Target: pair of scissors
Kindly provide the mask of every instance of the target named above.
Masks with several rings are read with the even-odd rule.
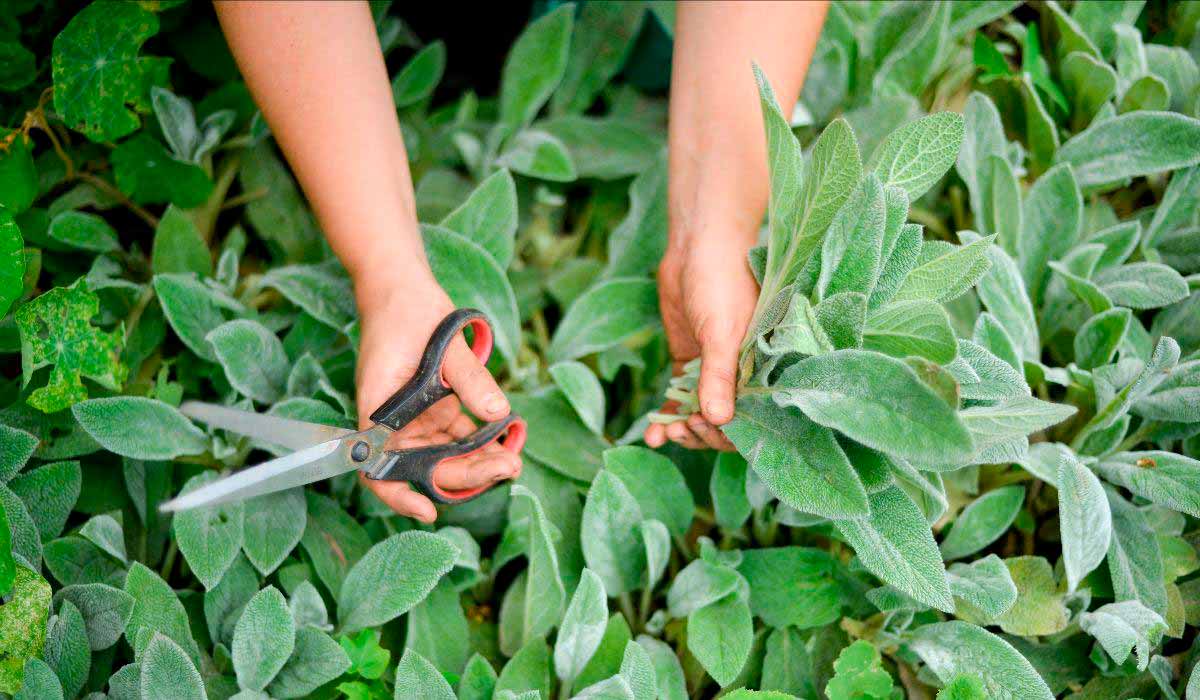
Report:
[[[242,500],[300,486],[356,470],[361,471],[368,479],[409,482],[433,501],[448,504],[461,503],[473,499],[489,489],[490,485],[458,491],[446,491],[435,483],[433,473],[441,462],[470,455],[495,442],[513,453],[521,452],[527,433],[525,422],[514,413],[499,421],[484,424],[472,434],[452,442],[397,450],[384,449],[388,438],[453,391],[442,375],[442,366],[450,344],[467,326],[473,330],[471,350],[485,364],[491,352],[493,339],[491,327],[484,313],[473,309],[457,309],[444,318],[431,335],[415,375],[370,416],[372,427],[357,431],[240,410],[226,406],[193,401],[184,402],[179,409],[185,415],[221,429],[297,451],[238,472],[188,492],[160,505],[163,512],[180,511]]]

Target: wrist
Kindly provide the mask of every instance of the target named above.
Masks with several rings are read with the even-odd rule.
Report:
[[[377,309],[390,306],[395,302],[428,305],[445,298],[445,294],[435,277],[425,256],[423,249],[417,250],[401,245],[379,246],[358,256],[354,263],[346,265],[354,287],[356,303],[361,314],[366,315]]]

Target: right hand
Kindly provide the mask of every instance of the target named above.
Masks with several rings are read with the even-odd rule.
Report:
[[[361,334],[356,381],[360,428],[370,427],[369,415],[414,375],[433,329],[456,307],[427,270],[399,282],[393,269],[377,276],[354,279],[361,324]],[[443,375],[457,396],[447,396],[389,439],[388,450],[449,442],[472,433],[477,426],[462,409],[487,422],[502,419],[510,413],[510,405],[495,380],[460,335],[451,345],[444,360]],[[486,486],[520,475],[521,457],[494,442],[476,453],[440,464],[434,474],[436,485],[447,490],[463,490]],[[431,524],[438,514],[432,501],[406,483],[363,479],[364,484],[397,513]]]

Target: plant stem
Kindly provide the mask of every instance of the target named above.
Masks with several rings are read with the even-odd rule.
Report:
[[[632,598],[628,592],[619,594],[618,599],[619,606],[626,619],[633,625],[637,625],[637,617]]]
[[[77,178],[86,182],[103,191],[140,218],[152,228],[157,228],[159,219],[130,199],[116,187],[102,178],[88,172],[78,172]]]
[[[171,538],[169,544],[167,552],[164,558],[164,563],[160,570],[160,577],[165,581],[169,581],[169,576],[174,564],[178,551],[178,546],[175,538]]]

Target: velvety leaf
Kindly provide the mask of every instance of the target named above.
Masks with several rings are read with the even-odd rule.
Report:
[[[606,450],[603,455],[605,470],[620,479],[636,500],[644,518],[660,520],[677,537],[685,536],[694,516],[695,505],[690,491],[680,471],[670,459],[649,449],[633,446],[622,446]]]
[[[603,388],[593,372],[585,365],[576,361],[564,361],[551,366],[548,371],[558,387],[584,423],[596,434],[603,436],[604,432],[605,406],[605,398]]]
[[[501,169],[484,179],[463,203],[445,217],[439,225],[460,234],[478,245],[488,252],[502,269],[507,269],[513,257],[514,238],[518,225],[518,203],[516,190],[511,174],[506,170]]]
[[[965,461],[973,450],[970,436],[945,402],[919,380],[903,362],[873,352],[853,350],[842,350],[801,361],[784,371],[777,383],[774,399],[778,404],[796,406],[817,423],[840,431],[869,447],[924,463]]]
[[[990,554],[969,564],[963,563],[954,563],[948,568],[947,579],[951,593],[954,597],[967,604],[969,610],[973,608],[983,613],[989,621],[998,617],[1012,608],[1018,598],[1018,590],[1005,563],[996,554]],[[963,617],[966,611],[956,601],[956,614]]]
[[[533,639],[545,636],[560,620],[567,601],[559,566],[558,555],[553,542],[550,523],[540,502],[532,491],[521,485],[514,485],[511,492],[513,496],[527,499],[530,507],[529,542],[526,553],[529,561],[525,592],[523,600],[521,646]],[[586,528],[587,511],[585,506],[585,524],[580,528]]]
[[[81,470],[78,462],[69,461],[49,464],[21,473],[8,482],[8,486],[24,503],[37,527],[41,540],[47,541],[56,537],[60,534],[75,505],[81,489]]]
[[[661,143],[638,125],[616,118],[602,118],[577,115],[569,115],[538,121],[538,129],[554,137],[567,149],[576,177],[612,180],[641,174],[655,163]]]
[[[945,312],[939,304],[932,301],[915,300],[892,303],[868,314],[863,332],[863,348],[898,357],[919,356],[941,364],[951,362],[957,354],[957,342]]]
[[[1188,294],[1188,285],[1180,274],[1168,266],[1156,263],[1142,262],[1108,268],[1097,273],[1094,281],[1109,299],[1115,304],[1135,309],[1157,308],[1171,304],[1186,298]]]
[[[896,302],[920,299],[927,299],[937,302],[948,302],[960,296],[972,287],[987,270],[990,264],[986,254],[987,247],[996,237],[990,236],[963,246],[929,247],[928,253],[923,247],[917,265],[905,278],[894,298]]]
[[[195,273],[204,277],[212,273],[212,261],[210,252],[195,224],[181,209],[172,206],[162,215],[154,237],[151,258],[151,268],[155,274],[172,273]]]
[[[165,700],[203,700],[207,695],[202,678],[192,660],[180,646],[167,636],[156,633],[149,642],[140,662],[140,694],[142,698],[161,698]]]
[[[457,306],[478,309],[486,313],[492,325],[495,347],[506,361],[515,363],[519,344],[519,326],[515,298],[504,272],[483,248],[455,232],[438,227],[424,226],[422,230],[426,252],[435,275],[451,299]]]
[[[295,631],[294,622],[283,595],[275,587],[268,586],[257,593],[246,605],[235,628],[232,646],[233,665],[240,685],[245,689],[263,690],[283,667],[295,648]]]
[[[70,602],[82,616],[90,649],[96,651],[106,649],[116,643],[125,629],[133,610],[134,599],[126,592],[105,584],[95,583],[68,586],[60,590],[56,595],[62,600]]]
[[[92,660],[90,647],[84,620],[78,609],[70,601],[64,600],[60,605],[58,614],[50,618],[47,628],[45,643],[42,655],[62,683],[64,692],[67,696],[74,697],[81,691],[87,679]]]
[[[557,182],[570,182],[580,175],[565,143],[551,133],[538,129],[526,129],[517,133],[497,159],[496,164],[520,174],[539,179]]]
[[[633,47],[645,14],[645,7],[620,3],[600,3],[592,5],[583,5],[579,8],[566,69],[561,83],[551,99],[550,106],[553,113],[579,113],[585,111],[608,82],[621,68]]]
[[[892,677],[882,668],[882,661],[879,651],[866,640],[859,640],[842,649],[833,665],[835,672],[826,687],[826,695],[831,698],[850,698],[855,697],[878,698],[888,697],[892,694],[893,684]]]
[[[717,523],[724,529],[735,530],[743,525],[752,512],[752,508],[746,493],[747,461],[737,452],[721,452],[716,459],[710,483],[710,494]]]
[[[858,476],[830,430],[814,422],[794,408],[778,405],[766,396],[748,395],[738,400],[734,420],[721,428],[773,494],[789,506],[798,510],[833,518],[864,516],[868,511],[866,493]]]
[[[13,696],[13,700],[63,700],[64,692],[60,681],[54,670],[43,660],[35,658],[30,658],[25,663],[20,689]]]
[[[1151,648],[1157,645],[1167,628],[1165,621],[1156,613],[1134,600],[1103,605],[1092,612],[1085,612],[1080,617],[1080,628],[1094,637],[1117,664],[1123,664],[1132,652],[1136,652],[1138,670],[1144,670],[1149,663]]]
[[[1068,591],[1072,593],[1087,574],[1100,565],[1107,553],[1112,535],[1112,521],[1108,503],[1101,484],[1093,471],[1084,466],[1071,453],[1063,453],[1058,464],[1056,486],[1058,490],[1059,512],[1064,567],[1068,580]]]
[[[529,123],[549,98],[562,79],[567,67],[574,15],[573,8],[562,7],[546,14],[529,25],[516,40],[505,61],[501,76],[500,99],[500,122],[510,127],[519,127]]]
[[[267,243],[270,250],[286,262],[311,262],[319,257],[321,233],[312,214],[307,207],[287,168],[277,155],[269,142],[263,142],[249,151],[238,172],[238,179],[243,192],[263,192],[263,196],[246,203],[246,214],[251,226]]]
[[[940,680],[947,683],[960,674],[971,675],[981,680],[989,698],[1008,700],[1051,700],[1054,696],[1030,663],[1008,643],[980,627],[961,621],[951,621],[920,626],[911,635],[907,644]]]
[[[77,211],[65,211],[58,214],[51,220],[47,235],[52,239],[69,247],[95,253],[104,253],[116,251],[121,247],[115,230],[100,216]]]
[[[1140,111],[1125,114],[1103,121],[1069,139],[1058,151],[1056,159],[1073,165],[1080,186],[1085,189],[1096,188],[1128,178],[1192,166],[1200,162],[1200,121],[1180,114],[1165,112]]]
[[[190,629],[187,613],[174,591],[157,574],[138,562],[134,562],[130,568],[124,584],[124,591],[134,598],[133,610],[125,629],[125,636],[139,657],[145,653],[155,635],[164,635],[185,651],[188,657],[194,661],[199,658],[199,651]]]
[[[555,331],[548,353],[553,362],[570,360],[613,347],[635,334],[658,324],[658,301],[654,283],[648,279],[615,278],[601,282],[583,294],[569,308]]]
[[[844,292],[870,294],[879,276],[882,266],[882,252],[885,218],[885,201],[882,183],[875,174],[868,174],[859,184],[833,218],[821,248],[821,270],[816,289],[822,299]]]
[[[488,700],[492,698],[497,679],[497,674],[488,661],[477,652],[468,661],[458,683],[457,692],[459,700]]]
[[[446,65],[446,47],[442,41],[434,41],[423,48],[412,57],[391,82],[393,100],[396,107],[402,109],[419,102],[430,95],[440,81]]]
[[[1043,174],[1033,185],[1024,199],[1022,213],[1023,229],[1018,244],[1018,259],[1023,278],[1035,306],[1040,303],[1049,272],[1046,265],[1049,261],[1060,259],[1078,239],[1082,229],[1083,201],[1071,167],[1067,164],[1059,164]]]
[[[735,595],[730,596],[693,611],[688,617],[688,648],[713,679],[723,686],[729,685],[737,676],[745,664],[750,653],[753,639],[753,625],[749,606]]]
[[[357,317],[350,280],[340,266],[334,263],[323,263],[316,265],[292,265],[274,268],[263,276],[261,284],[276,290],[291,302],[319,321],[339,330],[343,329]]]
[[[1107,562],[1115,598],[1118,602],[1128,600],[1138,600],[1148,608],[1163,616],[1167,609],[1167,596],[1164,583],[1162,557],[1158,547],[1146,547],[1146,543],[1154,540],[1155,536],[1141,511],[1124,499],[1109,486],[1105,490],[1113,520],[1113,531],[1107,558]]]
[[[248,560],[265,576],[276,570],[301,540],[306,526],[307,507],[302,489],[292,489],[259,497],[246,502],[244,519],[242,548]]]
[[[1031,302],[1016,264],[1011,257],[997,246],[993,245],[987,248],[987,256],[990,262],[990,268],[980,279],[977,288],[981,301],[996,318],[1016,344],[1023,358],[1030,359],[1037,355],[1038,341],[1038,330]],[[965,243],[976,242],[976,238],[966,232],[959,232]]]
[[[1024,501],[1025,491],[1024,486],[1012,485],[992,490],[972,502],[956,519],[950,533],[943,541],[940,547],[943,555],[947,559],[960,558],[980,550],[1003,535],[1016,517]]]
[[[1057,585],[1052,567],[1043,557],[1022,556],[1004,560],[1019,593],[1015,604],[996,620],[1003,631],[1012,634],[1024,636],[1039,636],[1055,634],[1067,627],[1069,614]]]
[[[875,170],[885,185],[900,187],[905,190],[910,201],[918,199],[936,183],[954,163],[963,139],[963,118],[954,112],[940,112],[909,123],[892,132],[877,149],[873,157]]]
[[[924,516],[906,494],[899,487],[891,487],[870,495],[871,515],[859,519],[834,521],[838,530],[852,546],[865,567],[879,578],[919,601],[945,611],[953,610],[953,604],[946,581],[944,565]]]
[[[603,582],[591,569],[584,569],[581,581],[573,595],[562,621],[555,645],[554,656],[556,674],[563,683],[569,685],[588,662],[599,645],[605,629],[608,617],[607,598]]]
[[[833,572],[836,565],[832,558],[823,551],[804,547],[780,547],[746,550],[738,570],[745,578],[750,587],[750,606],[753,613],[771,627],[780,628],[791,626],[802,628],[822,626],[838,619],[841,613],[841,594]]]
[[[338,595],[338,611],[342,629],[350,631],[382,624],[404,613],[423,598],[452,566],[457,553],[453,545],[443,538],[428,533],[406,532],[392,536],[373,546],[349,571]]]
[[[208,448],[208,440],[204,434],[173,407],[163,402],[148,398],[129,396],[117,396],[108,398],[94,399],[76,404],[72,409],[75,418],[86,432],[103,447],[111,452],[136,459],[155,460],[171,459],[183,455],[199,454]]]
[[[600,578],[608,595],[613,596],[640,588],[645,565],[644,552],[637,528],[643,517],[639,503],[620,478],[611,472],[603,469],[593,481],[583,509],[582,535],[583,553],[588,565]]]
[[[1196,517],[1200,510],[1200,462],[1182,455],[1161,451],[1123,452],[1103,458],[1096,466],[1098,472],[1109,482],[1125,487],[1135,494],[1176,511],[1180,511]]]
[[[1125,338],[1132,316],[1128,308],[1113,308],[1095,315],[1088,319],[1076,332],[1074,343],[1075,361],[1082,369],[1089,370],[1112,362],[1118,348]]]
[[[350,661],[344,650],[331,637],[320,631],[310,628],[300,628],[296,630],[294,651],[266,689],[272,698],[298,698],[307,697],[323,685],[339,677],[349,669]]]
[[[696,610],[718,601],[734,592],[741,584],[741,577],[733,568],[710,562],[703,559],[693,561],[681,570],[672,581],[667,594],[668,611],[672,617],[681,618],[689,615]]]
[[[244,541],[244,508],[242,502],[231,502],[215,506],[186,510],[175,514],[173,526],[179,548],[196,576],[208,590],[216,586],[239,553]],[[181,490],[181,495],[218,480],[216,472],[206,471],[190,479]]]
[[[666,248],[667,242],[667,160],[665,150],[660,149],[652,164],[642,170],[629,185],[629,209],[626,215],[608,237],[608,262],[604,269],[604,276],[612,278],[643,276],[655,270]],[[582,11],[587,14],[586,6]]]
[[[427,660],[414,651],[408,650],[397,665],[396,672],[394,698],[400,700],[454,700],[455,696],[449,684],[439,671]]]
[[[307,522],[301,540],[301,545],[311,560],[317,576],[334,597],[338,596],[347,574],[371,547],[372,541],[359,523],[328,497],[306,490],[305,495],[307,503]]]
[[[206,338],[212,346],[230,384],[241,394],[261,403],[273,403],[283,396],[286,386],[289,362],[282,343],[276,335],[259,323],[248,319],[240,319],[223,324],[209,333]]]

